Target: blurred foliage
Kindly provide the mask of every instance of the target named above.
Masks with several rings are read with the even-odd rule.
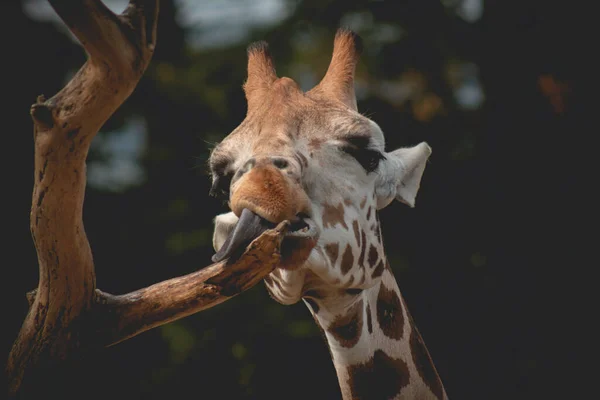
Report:
[[[247,44],[255,40],[268,40],[280,76],[291,76],[306,90],[318,82],[328,66],[334,32],[341,24],[356,30],[364,40],[364,52],[356,75],[359,110],[377,122],[386,134],[388,150],[427,141],[433,148],[415,210],[396,203],[382,211],[383,231],[393,269],[452,399],[515,399],[554,398],[563,386],[545,384],[558,365],[565,367],[577,356],[567,350],[549,355],[546,350],[557,337],[552,316],[567,309],[565,303],[546,306],[552,295],[545,282],[560,282],[549,267],[565,261],[570,242],[552,232],[565,230],[571,220],[555,210],[550,198],[566,199],[577,180],[567,167],[546,172],[569,132],[576,131],[582,105],[577,92],[586,76],[578,71],[572,31],[555,29],[575,22],[556,5],[533,2],[400,0],[396,1],[282,0],[288,13],[274,24],[253,26],[241,40],[197,48],[191,38],[204,32],[201,26],[183,26],[180,13],[183,2],[161,0],[157,50],[151,65],[134,93],[99,133],[89,157],[89,177],[84,219],[96,263],[98,288],[120,294],[209,265],[213,217],[227,208],[207,194],[210,186],[205,164],[211,148],[245,118],[246,105],[241,86],[245,78]],[[122,398],[331,399],[341,398],[327,348],[303,303],[285,307],[272,301],[261,284],[251,290],[219,306],[143,334],[65,367],[75,388],[51,380],[41,391],[67,397],[86,391],[86,398]],[[3,111],[14,140],[18,166],[11,165],[9,202],[13,248],[19,267],[10,272],[10,284],[3,280],[8,307],[2,349],[7,352],[26,312],[25,293],[37,284],[35,252],[28,231],[33,161],[28,108],[38,94],[53,95],[85,60],[83,52],[56,23],[31,19],[17,0],[0,5],[3,69],[10,101]]]

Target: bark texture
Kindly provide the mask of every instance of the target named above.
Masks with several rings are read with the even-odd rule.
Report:
[[[99,0],[48,0],[53,8],[82,44],[88,55],[88,60],[64,88],[47,101],[42,95],[30,109],[34,124],[35,171],[30,223],[32,237],[38,254],[39,274],[38,288],[26,294],[31,306],[9,356],[6,369],[9,395],[17,395],[24,380],[44,360],[62,360],[81,349],[114,344],[152,328],[216,305],[253,286],[273,270],[279,261],[280,244],[287,227],[285,222],[257,238],[237,260],[226,260],[185,276],[171,279],[125,295],[111,295],[96,289],[94,263],[82,220],[82,213],[86,180],[85,162],[91,141],[103,124],[133,91],[150,62],[155,47],[159,0],[132,0],[121,15],[114,14]]]

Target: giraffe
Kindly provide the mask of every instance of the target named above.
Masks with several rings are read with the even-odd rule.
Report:
[[[304,93],[291,78],[277,77],[266,42],[257,42],[248,47],[247,79],[243,86],[248,106],[246,118],[212,150],[209,160],[212,182],[211,195],[222,196],[232,211],[216,216],[213,244],[216,251],[213,262],[234,256],[263,231],[285,220],[289,221],[289,230],[282,243],[280,264],[264,281],[271,297],[284,305],[304,301],[327,342],[337,375],[343,399],[448,399],[445,390],[427,349],[407,308],[385,254],[378,213],[395,199],[411,207],[415,206],[415,199],[431,148],[424,142],[415,146],[386,152],[384,136],[378,125],[358,112],[354,88],[354,74],[360,51],[360,38],[350,30],[340,28],[335,35],[332,57],[327,72],[317,86]]]

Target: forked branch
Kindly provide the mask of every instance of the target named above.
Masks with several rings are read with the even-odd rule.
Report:
[[[158,0],[131,0],[123,14],[115,15],[100,0],[49,0],[53,8],[79,40],[88,54],[88,60],[66,86],[48,101],[41,95],[31,109],[34,124],[35,170],[30,226],[38,257],[39,271],[38,288],[27,294],[31,306],[8,358],[7,369],[10,394],[15,395],[42,360],[63,360],[79,348],[114,344],[157,326],[213,306],[251,287],[267,275],[279,261],[280,244],[287,227],[286,222],[258,237],[235,262],[224,261],[183,277],[175,278],[126,295],[112,296],[96,289],[95,272],[91,251],[84,229],[82,215],[86,180],[85,163],[91,141],[103,124],[133,91],[147,67],[155,48],[158,11]]]

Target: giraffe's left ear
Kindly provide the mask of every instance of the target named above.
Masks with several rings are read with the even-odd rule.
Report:
[[[423,142],[416,146],[408,148],[401,148],[389,153],[385,154],[386,159],[381,162],[377,172],[378,176],[376,183],[377,208],[381,209],[387,206],[395,199],[414,208],[416,196],[420,186],[420,182],[428,159],[432,151],[430,147],[427,143]]]

